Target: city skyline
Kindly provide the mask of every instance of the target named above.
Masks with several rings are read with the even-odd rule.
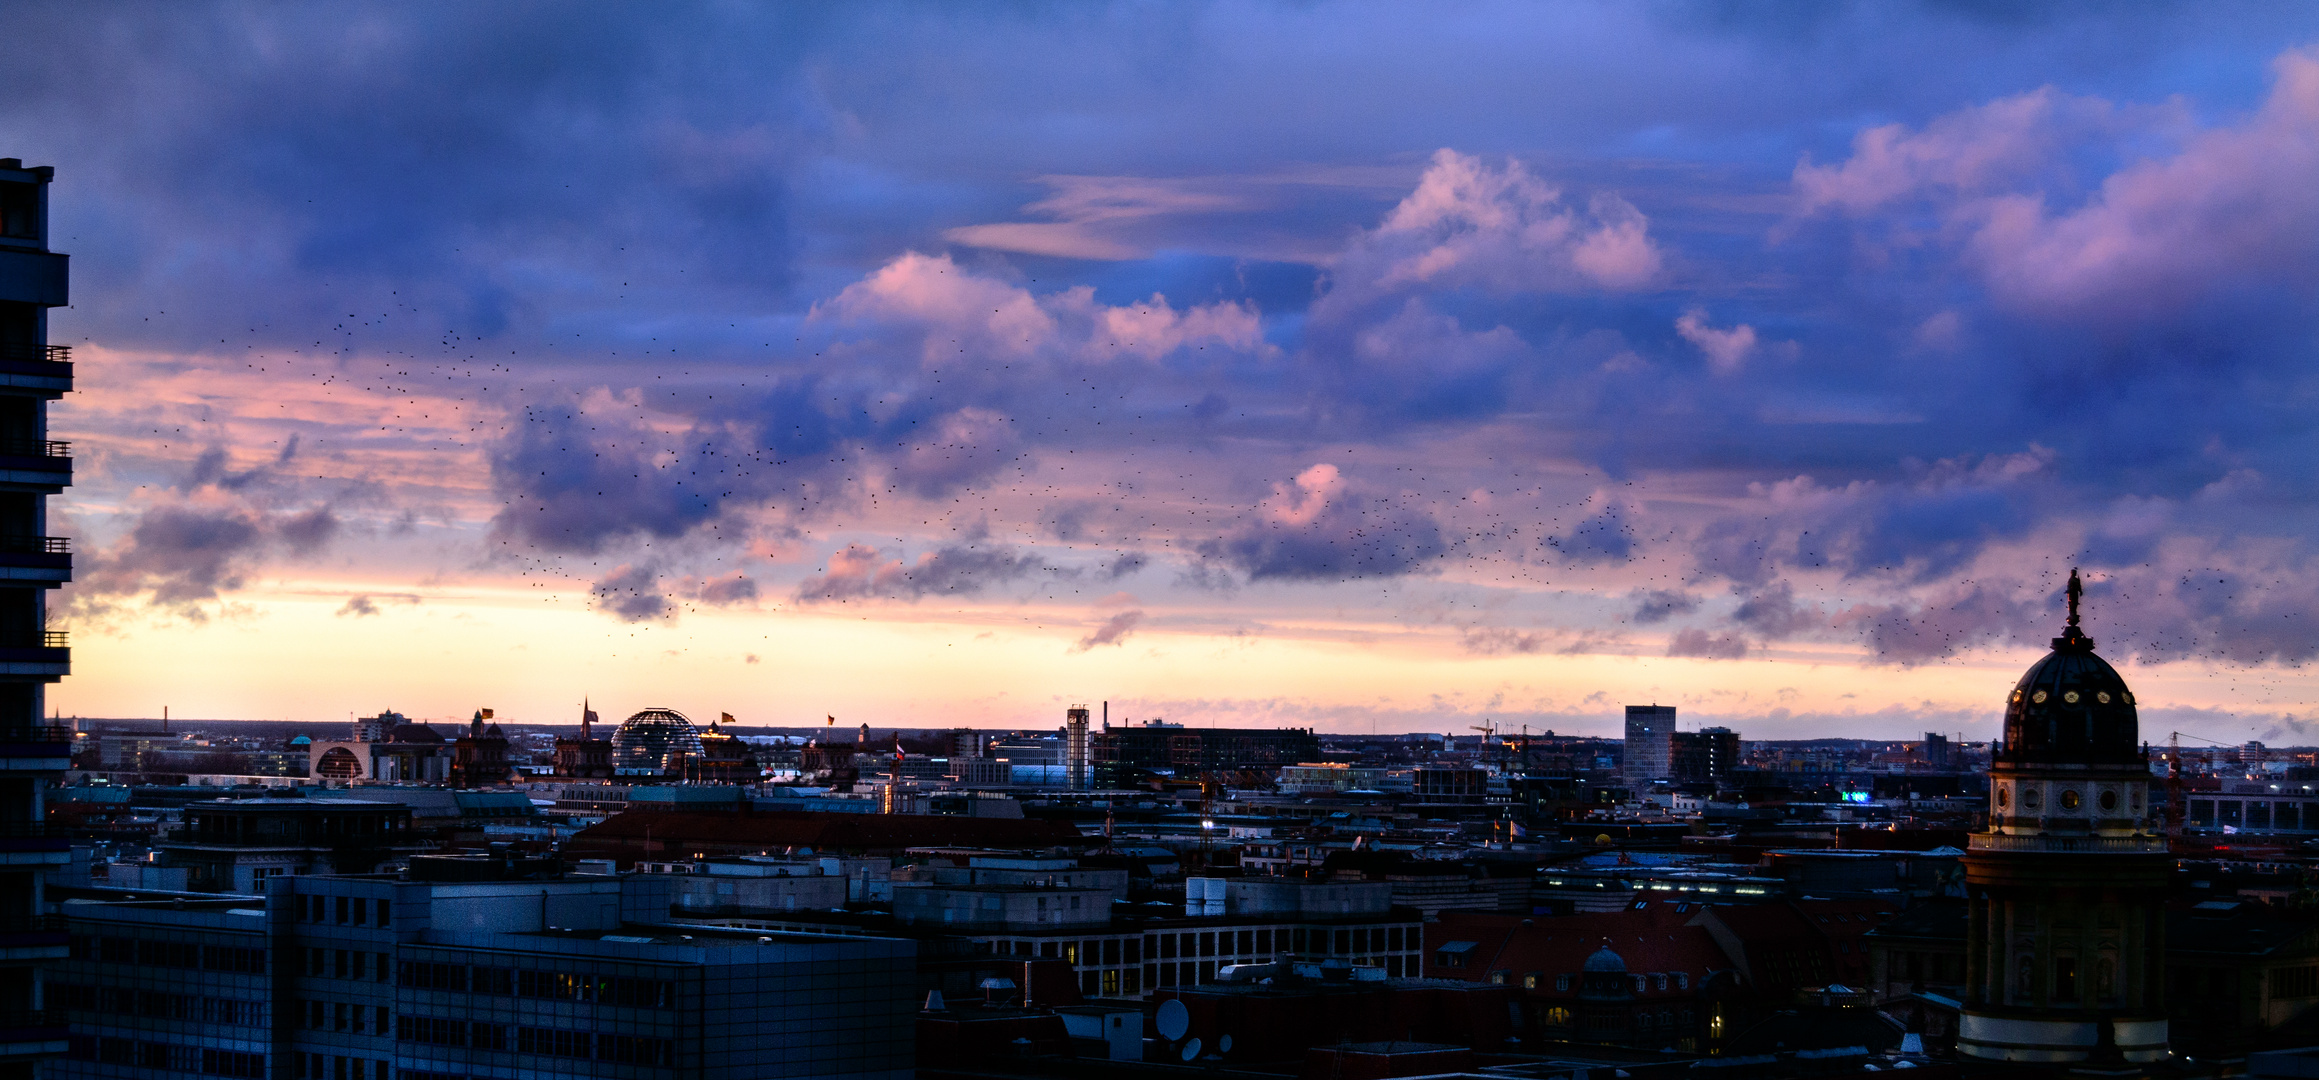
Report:
[[[567,724],[583,695],[771,726],[1046,728],[1071,704],[1108,699],[1115,719],[1386,733],[1498,725],[1610,736],[1625,705],[1655,702],[1753,739],[1994,737],[2008,684],[2062,626],[2062,579],[2086,571],[2086,628],[2143,699],[2143,733],[2303,743],[2318,705],[2310,300],[2319,283],[2319,13],[2299,8],[2057,9],[2006,19],[1936,8],[1828,7],[1794,18],[1689,6],[1477,9],[1461,18],[1367,6],[1051,9],[935,19],[913,8],[618,14],[585,26],[458,8],[86,10],[22,8],[4,151],[57,170],[50,246],[72,255],[76,304],[51,315],[50,341],[72,346],[77,382],[48,423],[80,451],[49,531],[75,539],[77,579],[54,603],[76,667],[47,697],[63,715],[313,719],[386,708],[443,720],[488,704],[513,723]]]

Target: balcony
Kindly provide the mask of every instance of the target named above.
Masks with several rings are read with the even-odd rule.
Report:
[[[37,915],[0,919],[0,962],[20,963],[68,958],[69,938],[65,918],[54,915]]]
[[[0,1013],[0,1060],[64,1054],[69,1048],[66,1014],[61,1010],[21,1011]]]
[[[0,387],[37,390],[52,399],[72,390],[73,366],[70,358],[71,348],[66,346],[16,344],[0,344]]]
[[[0,582],[23,582],[50,588],[71,581],[72,559],[70,538],[23,535],[0,535]]]
[[[0,823],[0,867],[20,868],[63,864],[70,859],[69,830],[43,822]],[[0,951],[6,950],[5,941],[9,928],[21,924],[22,920],[0,922]]]
[[[72,463],[69,442],[50,440],[0,440],[0,486],[27,486],[43,489],[45,493],[55,493],[71,483]]]
[[[70,673],[70,654],[68,634],[61,631],[42,631],[31,633],[0,636],[0,676],[60,677]]]

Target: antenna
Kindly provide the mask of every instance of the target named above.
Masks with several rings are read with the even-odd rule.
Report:
[[[1196,1037],[1191,1039],[1186,1043],[1181,1051],[1181,1059],[1186,1062],[1194,1061],[1198,1056],[1202,1047],[1202,1040]]]

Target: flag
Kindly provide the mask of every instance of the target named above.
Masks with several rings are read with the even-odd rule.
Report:
[[[720,714],[722,723],[737,723],[733,715],[728,712],[724,712]]]
[[[1508,826],[1510,837],[1519,838],[1526,835],[1526,831],[1520,823],[1509,821]]]
[[[479,714],[482,719],[490,720],[494,718],[494,710],[489,708],[479,709]]]
[[[835,719],[833,715],[827,717],[827,725],[832,726],[834,725]]]

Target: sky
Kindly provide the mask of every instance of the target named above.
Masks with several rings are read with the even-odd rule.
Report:
[[[379,711],[555,723],[660,705],[759,724],[1052,727],[1068,703],[1107,703],[1112,720],[1369,730],[1618,732],[1622,704],[1662,703],[1754,738],[1990,736],[2009,685],[2059,631],[2068,570],[2086,574],[2086,628],[2138,692],[2145,738],[2306,743],[2319,683],[2319,7],[2301,4],[1306,4],[15,4],[0,55],[0,153],[54,168],[52,246],[72,254],[74,304],[50,319],[79,379],[49,423],[75,450],[76,484],[49,512],[80,554],[50,620],[73,634],[76,670],[49,697],[63,715],[336,719]]]

